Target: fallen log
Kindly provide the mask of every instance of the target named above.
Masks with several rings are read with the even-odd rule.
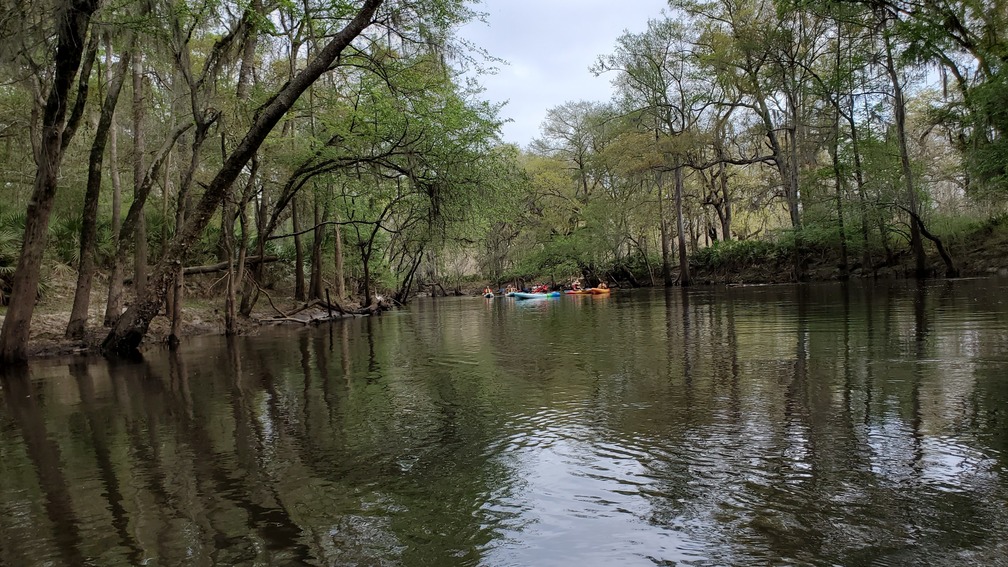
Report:
[[[229,262],[225,261],[214,264],[199,266],[193,266],[184,268],[184,275],[200,274],[213,273],[227,270]],[[277,256],[268,256],[264,257],[254,256],[246,259],[246,264],[250,265],[277,261],[281,258]]]
[[[228,262],[225,261],[214,264],[199,266],[192,266],[184,268],[184,275],[203,274],[220,272],[226,270],[228,266]],[[278,261],[281,258],[277,256],[267,256],[264,258],[257,256],[246,258],[246,265]],[[132,276],[128,276],[123,279],[123,284],[132,284]]]
[[[338,302],[331,303],[318,299],[313,299],[287,313],[278,312],[279,315],[269,318],[260,320],[260,322],[277,323],[299,323],[307,325],[324,321],[330,321],[346,317],[367,316],[375,316],[380,314],[384,309],[388,308],[387,302],[377,301],[367,306],[352,310],[345,309]]]

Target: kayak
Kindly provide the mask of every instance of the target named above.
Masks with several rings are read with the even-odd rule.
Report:
[[[557,291],[553,292],[541,293],[518,292],[514,292],[513,296],[517,299],[540,299],[553,297],[557,297],[561,296],[561,293]]]
[[[611,290],[608,288],[587,288],[589,289],[575,290],[567,290],[563,293],[570,295],[598,295],[609,294]]]
[[[486,293],[482,296],[485,298],[493,298],[494,296],[494,295],[491,291],[490,293]]]

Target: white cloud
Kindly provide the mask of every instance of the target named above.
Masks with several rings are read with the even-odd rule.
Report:
[[[548,110],[569,101],[608,101],[612,93],[609,76],[594,77],[589,68],[599,57],[612,52],[617,38],[626,30],[637,32],[645,30],[648,19],[659,17],[668,0],[486,0],[478,9],[488,13],[488,25],[477,22],[463,27],[460,34],[493,55],[509,62],[497,75],[480,78],[486,90],[483,97],[492,102],[509,101],[502,111],[502,117],[514,120],[503,127],[504,140],[525,146],[537,135]]]

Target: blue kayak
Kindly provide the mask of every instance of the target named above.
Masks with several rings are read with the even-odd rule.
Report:
[[[555,297],[559,297],[563,294],[557,291],[555,292],[538,293],[520,292],[514,292],[513,295],[516,299],[539,299]]]

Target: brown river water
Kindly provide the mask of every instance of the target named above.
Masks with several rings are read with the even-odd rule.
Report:
[[[38,360],[23,374],[5,373],[0,394],[0,565],[544,565],[1008,565],[1008,279],[974,280],[616,291],[609,297],[423,299],[388,314],[305,328],[274,328],[252,337],[194,337],[175,351],[150,347],[139,361]]]

